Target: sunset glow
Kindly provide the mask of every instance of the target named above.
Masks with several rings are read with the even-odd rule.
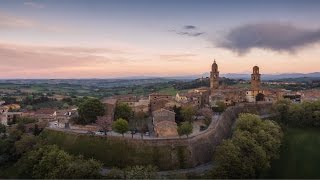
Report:
[[[202,74],[210,71],[210,66],[215,58],[219,62],[220,73],[249,73],[253,65],[259,65],[262,73],[289,73],[293,72],[306,73],[319,71],[320,63],[320,26],[319,22],[320,12],[320,3],[316,1],[303,1],[303,4],[297,1],[266,1],[262,3],[248,0],[239,2],[208,1],[204,0],[196,1],[187,0],[183,1],[149,1],[141,0],[133,1],[125,0],[119,1],[111,0],[101,1],[97,0],[87,1],[55,1],[51,0],[37,1],[25,0],[27,1],[3,0],[0,7],[0,72],[0,78],[109,78],[135,76],[172,76]]]

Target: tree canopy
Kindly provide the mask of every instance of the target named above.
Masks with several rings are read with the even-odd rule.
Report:
[[[178,128],[178,133],[180,136],[185,135],[187,135],[187,137],[192,133],[193,129],[193,127],[191,123],[189,122],[183,122]]]
[[[222,101],[217,101],[214,107],[213,106],[213,111],[219,113],[220,113],[224,112],[227,107],[225,103]]]
[[[6,126],[2,124],[0,124],[0,135],[2,133],[6,133]]]
[[[320,101],[318,100],[319,101],[308,102],[308,101],[298,104],[293,103],[289,100],[284,99],[279,101],[274,104],[273,109],[277,117],[276,119],[278,122],[288,126],[295,127],[320,127]]]
[[[195,116],[196,112],[194,107],[190,105],[188,106],[182,107],[181,111],[180,112],[182,117],[184,121],[188,121],[189,122],[193,121],[193,117]]]
[[[112,119],[105,116],[101,116],[103,117],[98,117],[97,121],[96,122],[101,129],[103,130],[105,135],[107,135],[107,131],[109,131],[111,129],[112,125]]]
[[[119,133],[123,135],[129,130],[129,126],[127,121],[124,119],[121,118],[117,119],[117,120],[113,122],[112,127],[112,128],[114,131]]]
[[[276,122],[268,120],[262,120],[259,116],[251,114],[241,114],[237,120],[235,129],[230,140],[224,140],[220,146],[218,146],[214,157],[214,161],[217,162],[217,166],[213,170],[213,178],[238,178],[242,179],[247,178],[257,178],[262,171],[270,167],[271,160],[279,155],[279,151],[283,134],[281,128]]]
[[[102,164],[92,159],[86,160],[81,156],[76,157],[71,155],[60,149],[54,145],[46,145],[48,146],[43,146],[35,150],[29,152],[19,160],[18,164],[18,172],[21,177],[27,178],[50,179],[58,179],[79,178],[91,178],[91,179],[100,177],[100,171]]]
[[[103,116],[105,112],[105,106],[97,99],[93,98],[89,98],[79,105],[78,110],[79,116],[79,120],[76,122],[80,124],[85,124],[94,123],[97,119],[98,116]]]
[[[120,118],[124,119],[128,121],[132,118],[134,114],[133,111],[129,105],[125,103],[119,103],[116,105],[115,112],[115,119],[119,119]]]
[[[157,168],[153,166],[150,165],[146,166],[140,166],[139,165],[135,166],[127,167],[125,170],[125,178],[128,179],[152,179],[156,178],[157,172]]]

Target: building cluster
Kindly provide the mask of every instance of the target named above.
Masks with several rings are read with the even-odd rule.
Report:
[[[177,135],[177,125],[175,121],[175,112],[172,110],[176,107],[192,106],[196,109],[207,107],[211,108],[217,106],[219,101],[224,103],[228,106],[243,102],[253,103],[259,101],[265,101],[274,102],[281,98],[288,98],[295,102],[299,102],[301,99],[301,94],[289,92],[284,90],[266,89],[261,86],[261,74],[258,66],[254,66],[251,76],[251,87],[247,88],[241,88],[233,86],[221,86],[219,80],[219,68],[215,60],[211,67],[210,78],[210,87],[202,87],[190,90],[186,92],[178,92],[175,96],[159,93],[153,93],[146,97],[139,97],[131,95],[114,96],[110,98],[105,99],[102,101],[106,106],[108,110],[105,117],[113,120],[115,108],[118,103],[124,103],[131,107],[135,114],[136,113],[142,112],[152,116],[153,129],[156,137],[168,137]]]
[[[202,87],[183,92],[179,92],[174,96],[161,93],[153,93],[147,96],[140,97],[132,95],[119,95],[103,99],[102,102],[106,107],[106,112],[104,116],[98,118],[97,120],[114,121],[115,111],[118,104],[123,103],[128,105],[133,110],[135,114],[142,113],[152,118],[152,123],[154,135],[158,137],[166,137],[177,136],[177,124],[175,120],[175,114],[174,109],[178,107],[192,106],[196,109],[200,109],[205,107],[210,108],[216,107],[221,102],[228,106],[234,105],[238,103],[245,102],[254,103],[258,101],[264,101],[273,102],[285,97],[295,102],[301,102],[301,98],[304,97],[304,94],[278,89],[269,89],[262,87],[260,70],[258,66],[254,66],[251,76],[251,86],[246,88],[242,88],[235,86],[221,86],[220,81],[218,64],[214,61],[211,67],[210,78],[210,87]],[[15,118],[22,117],[31,117],[39,120],[39,122],[49,122],[56,121],[65,127],[69,127],[69,121],[73,116],[77,115],[77,108],[72,108],[63,110],[47,109],[42,109],[35,111],[20,112],[14,111],[19,109],[18,105],[11,105],[3,106],[4,102],[0,102],[0,115],[1,123],[6,125],[13,121]],[[307,93],[309,98],[311,99],[316,96],[319,97],[320,95],[312,91]]]
[[[36,119],[40,124],[47,123],[52,121],[56,121],[62,125],[68,124],[70,119],[74,116],[78,115],[77,114],[77,108],[72,108],[60,110],[55,109],[51,108],[47,108],[39,109],[35,111],[20,111],[20,106],[15,104],[10,104],[12,105],[0,105],[0,116],[1,124],[8,125],[12,123],[16,123],[13,121],[17,121],[20,118],[29,118]]]
[[[259,101],[263,101],[274,102],[280,99],[285,98],[290,99],[295,102],[301,102],[301,93],[295,93],[282,89],[271,89],[265,88],[261,86],[261,77],[260,70],[258,66],[254,66],[251,76],[251,88],[227,87],[223,86],[223,87],[219,86],[219,75],[218,66],[215,60],[214,61],[210,75],[210,89],[211,93],[209,100],[211,106],[215,106],[217,101],[223,101],[227,105],[233,105],[240,102],[248,102],[253,103]]]

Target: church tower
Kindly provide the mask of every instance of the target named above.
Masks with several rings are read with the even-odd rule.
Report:
[[[259,68],[258,66],[254,66],[253,69],[253,74],[251,74],[251,87],[253,91],[258,91],[260,90],[261,74],[259,72]]]
[[[212,91],[219,88],[219,75],[218,66],[215,60],[214,59],[214,63],[212,65],[212,69],[210,75],[210,87],[211,91]]]

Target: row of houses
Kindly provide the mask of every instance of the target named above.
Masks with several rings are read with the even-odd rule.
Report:
[[[98,117],[101,119],[107,119],[114,118],[114,114],[116,105],[120,103],[124,103],[131,107],[134,113],[144,112],[152,117],[153,130],[156,137],[166,137],[177,136],[177,125],[175,121],[175,114],[173,110],[174,107],[193,106],[196,108],[200,108],[208,105],[209,101],[209,94],[210,96],[209,88],[204,88],[195,89],[184,93],[177,93],[175,97],[167,94],[157,93],[153,93],[146,97],[139,97],[130,95],[114,96],[110,98],[103,99],[102,102],[106,107],[107,111],[104,117]]]
[[[59,110],[50,108],[45,108],[34,111],[21,111],[23,112],[17,111],[10,111],[11,109],[6,106],[0,106],[0,116],[1,124],[7,125],[13,122],[16,118],[23,117],[27,117],[36,119],[40,122],[47,122],[56,121],[64,123],[67,123],[72,116],[77,114],[77,108],[72,108],[63,110]]]

